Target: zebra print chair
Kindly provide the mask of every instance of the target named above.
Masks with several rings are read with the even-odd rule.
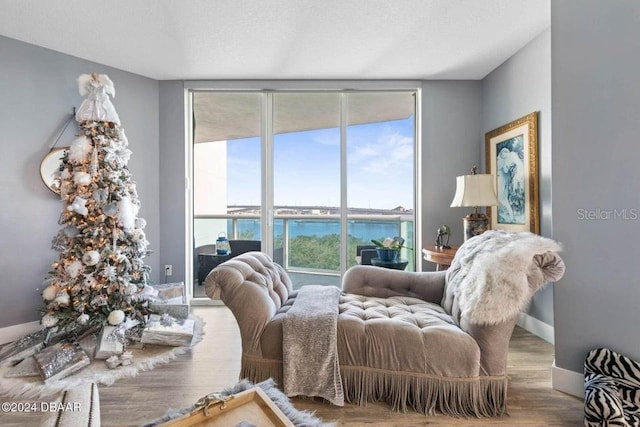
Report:
[[[584,425],[588,427],[619,426],[640,426],[640,363],[626,357],[608,349],[599,348],[591,351],[587,356],[585,362],[585,414]]]

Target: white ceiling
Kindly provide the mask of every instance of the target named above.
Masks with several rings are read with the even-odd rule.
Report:
[[[481,79],[550,25],[550,0],[0,0],[0,35],[27,42],[159,80],[177,79]]]

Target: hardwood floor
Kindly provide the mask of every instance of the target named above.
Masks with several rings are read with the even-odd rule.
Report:
[[[193,312],[205,320],[205,338],[188,354],[179,356],[177,360],[150,371],[139,373],[136,378],[121,380],[110,386],[99,386],[102,426],[138,426],[160,417],[168,410],[189,406],[203,396],[236,383],[240,366],[241,343],[238,327],[228,308],[221,307],[193,307]],[[390,411],[385,404],[370,404],[365,407],[350,405],[340,408],[304,399],[292,399],[297,408],[312,410],[327,422],[333,422],[340,426],[374,426],[399,427],[430,426],[582,426],[583,404],[581,400],[551,389],[550,374],[553,357],[553,346],[517,327],[511,341],[508,364],[510,379],[508,396],[509,415],[500,418],[460,419],[444,416],[426,416],[415,413],[398,413]],[[39,426],[42,414],[0,414],[0,426]],[[23,399],[9,399],[0,396],[0,401],[34,401]]]

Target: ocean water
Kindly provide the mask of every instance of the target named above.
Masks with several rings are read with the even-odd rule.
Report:
[[[349,221],[348,226],[348,234],[356,238],[365,242],[370,242],[371,239],[379,239],[401,235],[401,228],[399,222],[380,221]],[[333,234],[340,234],[340,225],[339,221],[318,220],[288,220],[288,228],[289,238],[293,239],[300,236],[312,236],[321,237]],[[238,238],[245,239],[256,240],[260,240],[260,220],[238,220]],[[274,227],[275,236],[283,236],[284,220],[275,220]],[[231,221],[228,221],[227,235],[233,235],[232,225]],[[402,236],[406,238],[409,236]]]

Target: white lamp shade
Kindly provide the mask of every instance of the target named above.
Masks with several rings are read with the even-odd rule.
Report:
[[[497,206],[498,202],[493,185],[493,176],[489,174],[474,174],[470,175],[458,176],[456,180],[457,185],[455,195],[450,207],[470,207],[493,206]]]

